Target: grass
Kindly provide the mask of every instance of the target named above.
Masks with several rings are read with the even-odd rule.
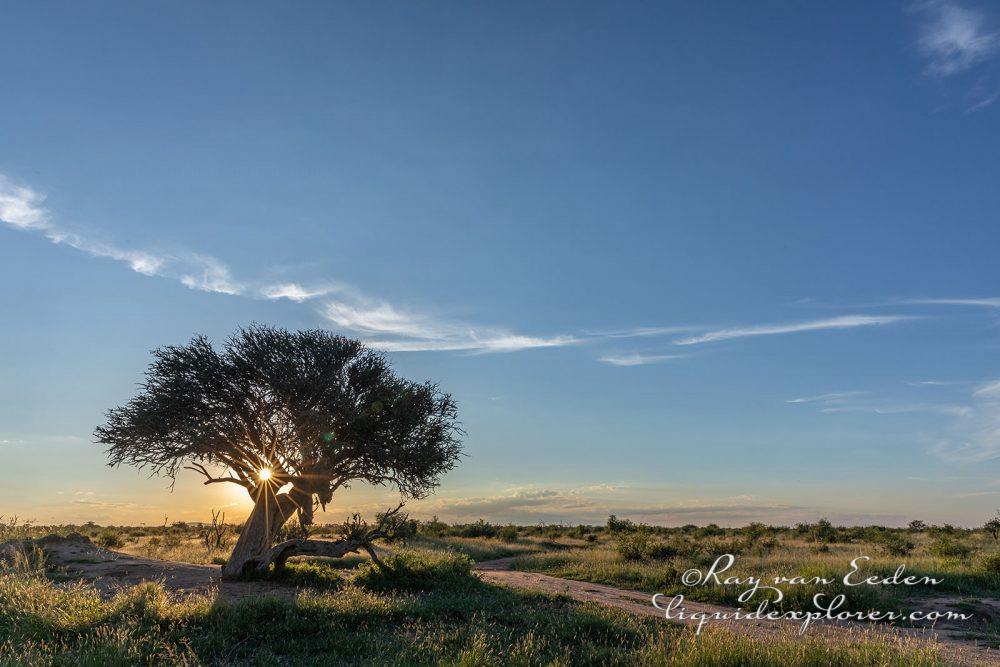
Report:
[[[833,595],[843,592],[848,600],[845,608],[856,610],[905,608],[908,597],[947,594],[966,596],[996,596],[1000,588],[1000,573],[988,569],[975,559],[957,560],[932,555],[927,549],[905,557],[882,555],[874,544],[832,544],[820,553],[815,544],[787,538],[766,553],[738,555],[734,566],[721,576],[757,576],[768,582],[777,576],[825,577],[836,580],[833,584],[781,585],[785,598],[779,607],[787,609],[813,609],[811,598],[821,592]],[[527,555],[514,561],[514,569],[541,572],[554,576],[664,594],[683,594],[690,599],[711,603],[740,606],[737,596],[747,588],[743,586],[684,586],[681,582],[681,574],[692,567],[705,571],[720,551],[711,549],[701,556],[680,555],[664,559],[632,559],[622,554],[612,540],[604,540],[593,548]],[[934,586],[867,586],[847,587],[840,581],[850,569],[851,559],[867,554],[873,559],[862,566],[863,576],[890,576],[903,562],[907,565],[904,575],[927,576],[944,581]]]
[[[469,575],[457,556],[417,554],[405,561],[408,568],[449,574],[421,593],[362,576],[354,581],[342,581],[336,590],[303,591],[291,602],[266,597],[226,603],[209,596],[171,599],[157,583],[131,587],[106,600],[82,583],[59,587],[44,577],[40,568],[25,567],[0,574],[0,665],[268,665],[361,664],[384,665],[554,665],[587,664],[618,665],[944,665],[935,647],[873,636],[857,642],[836,644],[794,636],[757,639],[716,629],[698,636],[656,618],[639,618],[616,610],[575,603],[564,598],[519,592],[485,584]]]

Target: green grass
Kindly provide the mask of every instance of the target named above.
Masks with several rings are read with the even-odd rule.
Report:
[[[475,538],[447,537],[433,537],[419,536],[407,540],[407,546],[413,548],[434,551],[453,551],[467,555],[477,562],[540,552],[551,547],[541,540],[528,538],[520,538],[511,542],[504,542],[494,538],[479,537]]]
[[[983,569],[974,561],[956,561],[923,554],[900,557],[882,555],[870,544],[831,545],[828,551],[820,553],[811,544],[786,540],[768,554],[737,556],[736,564],[721,576],[757,576],[767,582],[777,576],[826,577],[834,580],[833,584],[780,585],[785,597],[779,609],[814,609],[811,598],[818,593],[845,594],[846,603],[842,610],[906,609],[908,597],[947,594],[987,597],[996,596],[1000,590],[1000,574]],[[746,586],[683,586],[680,575],[692,567],[706,572],[716,553],[698,559],[680,556],[661,560],[629,560],[619,553],[612,542],[604,542],[593,548],[527,555],[514,561],[514,569],[540,572],[559,577],[605,584],[641,591],[684,595],[690,599],[710,603],[739,606],[737,598]],[[850,569],[850,561],[860,555],[871,555],[873,560],[862,566],[863,576],[889,576],[903,563],[907,564],[904,576],[929,577],[944,580],[937,586],[867,586],[847,587],[840,581]]]
[[[172,600],[158,584],[145,584],[122,591],[105,601],[83,583],[60,588],[36,571],[26,569],[0,574],[0,665],[274,665],[354,664],[377,665],[532,665],[536,664],[669,665],[942,665],[935,648],[877,638],[838,645],[801,637],[755,639],[718,630],[698,636],[654,618],[638,618],[616,610],[575,603],[564,598],[525,593],[488,585],[468,576],[446,577],[430,591],[369,590],[359,583],[344,582],[337,591],[304,591],[292,602],[267,597],[227,603],[208,596]]]

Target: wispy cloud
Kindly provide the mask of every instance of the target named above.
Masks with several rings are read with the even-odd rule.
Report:
[[[1000,379],[983,385],[978,388],[973,392],[973,396],[977,398],[983,398],[996,399],[1000,400]]]
[[[959,417],[971,414],[974,409],[964,405],[916,403],[918,404],[892,404],[848,405],[824,407],[820,411],[824,413],[837,413],[856,412],[883,415],[891,415],[921,413],[940,414]]]
[[[756,325],[712,331],[695,336],[678,339],[673,342],[678,345],[693,345],[755,336],[776,335],[836,329],[843,329],[872,326],[878,326],[916,319],[912,316],[886,315],[882,316],[862,315],[849,315],[837,317],[794,323]]]
[[[914,5],[914,9],[922,18],[916,46],[925,60],[924,74],[941,81],[964,74],[977,77],[971,85],[966,81],[967,91],[964,95],[966,102],[965,113],[972,113],[989,106],[1000,97],[997,87],[982,70],[1000,51],[1000,31],[984,12],[958,3],[940,0],[932,0]]]
[[[47,229],[49,225],[47,212],[42,206],[45,197],[30,188],[11,183],[7,177],[0,173],[0,220],[16,228],[23,229]]]
[[[125,263],[132,270],[143,275],[167,277],[177,280],[191,289],[228,294],[241,294],[244,287],[233,279],[227,266],[216,258],[196,253],[175,253],[167,254],[123,247],[65,227],[53,222],[50,212],[43,207],[45,196],[26,186],[14,184],[5,175],[0,175],[0,221],[15,229],[38,233],[54,244],[68,246],[95,257],[109,259]]]
[[[828,414],[839,413],[866,413],[880,415],[890,415],[920,413],[939,414],[955,416],[964,416],[970,414],[972,408],[966,405],[948,404],[944,403],[906,402],[882,399],[872,397],[870,391],[843,391],[790,399],[785,402],[792,404],[812,404],[818,407],[820,412]]]
[[[649,354],[633,353],[635,354],[615,355],[610,355],[599,358],[599,361],[612,365],[622,367],[627,367],[654,364],[660,363],[684,357],[688,355],[681,355],[659,354],[653,355]]]
[[[988,28],[986,18],[983,12],[951,2],[926,2],[918,5],[918,11],[922,12],[926,19],[921,29],[918,45],[927,59],[926,73],[933,76],[951,76],[968,70],[992,57],[1000,48],[1000,32]]]
[[[621,329],[599,330],[591,330],[584,333],[587,336],[597,338],[619,339],[624,338],[653,337],[704,330],[707,327],[703,325],[673,325],[669,326],[640,327]]]
[[[941,305],[966,306],[992,308],[1000,308],[1000,297],[963,297],[961,298],[914,298],[897,300],[891,303],[898,304],[927,305]]]
[[[793,398],[786,401],[788,403],[795,404],[821,402],[826,403],[840,401],[852,397],[863,395],[869,393],[866,391],[846,391],[842,392],[833,392],[813,396]]]
[[[340,286],[329,285],[325,286],[308,288],[295,283],[281,283],[277,284],[266,285],[259,290],[262,297],[269,299],[287,299],[299,303],[326,295],[342,289]]]
[[[185,267],[184,271],[180,276],[181,283],[189,288],[203,291],[214,292],[232,295],[237,295],[243,293],[244,287],[233,279],[227,266],[220,261],[212,257],[201,255],[192,255],[187,262],[192,266]]]
[[[433,317],[426,314],[403,311],[383,301],[374,301],[356,295],[354,302],[342,301],[328,301],[321,308],[320,313],[336,328],[366,337],[364,342],[377,349],[394,352],[439,351],[465,351],[483,353],[512,352],[535,348],[560,347],[579,343],[580,339],[572,335],[532,336],[514,333],[502,328],[483,326]]]
[[[286,299],[299,303],[336,293],[343,294],[343,299],[326,301],[320,312],[335,328],[366,337],[369,344],[385,351],[439,351],[510,352],[534,348],[557,347],[578,343],[581,338],[571,335],[535,336],[521,334],[498,327],[481,326],[404,311],[385,302],[370,299],[343,285],[335,284],[307,287],[295,282],[263,284],[238,281],[224,262],[214,257],[198,253],[162,253],[122,247],[55,223],[44,205],[44,195],[26,186],[16,184],[0,174],[0,221],[14,229],[41,234],[52,243],[71,247],[93,256],[122,262],[141,275],[171,278],[191,289],[230,295],[241,295],[271,299]]]
[[[880,325],[914,318],[903,316],[852,315],[790,324],[760,325],[705,331],[706,326],[686,325],[651,326],[538,335],[521,333],[499,326],[475,324],[402,308],[383,300],[370,298],[340,282],[308,286],[294,281],[270,282],[236,280],[227,264],[213,256],[190,252],[157,252],[143,249],[127,248],[55,222],[44,204],[45,196],[26,186],[16,184],[0,174],[0,220],[11,228],[42,235],[52,243],[69,246],[93,256],[122,262],[138,274],[170,278],[193,290],[274,300],[283,299],[298,303],[320,299],[319,313],[334,329],[361,337],[371,346],[388,352],[463,351],[471,353],[495,353],[599,343],[613,339],[646,338],[683,333],[703,332],[673,341],[676,345],[692,345],[745,337]],[[628,352],[601,355],[600,362],[620,366],[635,366],[670,361],[680,355]],[[932,300],[936,303],[961,301],[980,304],[988,300]]]
[[[948,461],[960,463],[976,463],[1000,458],[1000,379],[979,385],[972,393],[970,408],[966,413],[960,415],[950,430],[949,435],[938,440],[930,449],[932,453]]]

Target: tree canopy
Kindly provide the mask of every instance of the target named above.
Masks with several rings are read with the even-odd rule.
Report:
[[[355,480],[396,487],[404,497],[421,498],[437,485],[440,475],[452,468],[462,453],[455,401],[431,382],[418,383],[397,377],[384,356],[355,340],[320,330],[292,331],[254,324],[235,332],[218,351],[205,336],[196,336],[187,345],[156,348],[140,392],[125,405],[108,411],[105,424],[95,430],[96,441],[108,445],[109,465],[129,464],[174,478],[186,466],[206,476],[206,484],[224,482],[242,485],[253,495],[263,484],[276,488],[289,483],[325,507],[336,490]]]

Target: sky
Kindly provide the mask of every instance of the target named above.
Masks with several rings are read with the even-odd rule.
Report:
[[[438,381],[458,401],[467,455],[431,498],[411,505],[414,516],[459,521],[602,523],[610,512],[658,525],[814,521],[900,525],[912,519],[978,526],[1000,508],[1000,122],[1000,7],[947,1],[905,3],[298,2],[6,3],[0,11],[0,370],[0,513],[43,522],[153,523],[206,520],[212,507],[239,518],[251,506],[243,489],[202,485],[194,472],[170,482],[129,468],[110,468],[91,435],[106,411],[133,396],[153,349],[203,334],[220,343],[240,325],[259,322],[295,329],[322,328],[360,338],[387,353],[402,376]],[[392,491],[359,487],[338,495],[323,521],[388,506]]]

